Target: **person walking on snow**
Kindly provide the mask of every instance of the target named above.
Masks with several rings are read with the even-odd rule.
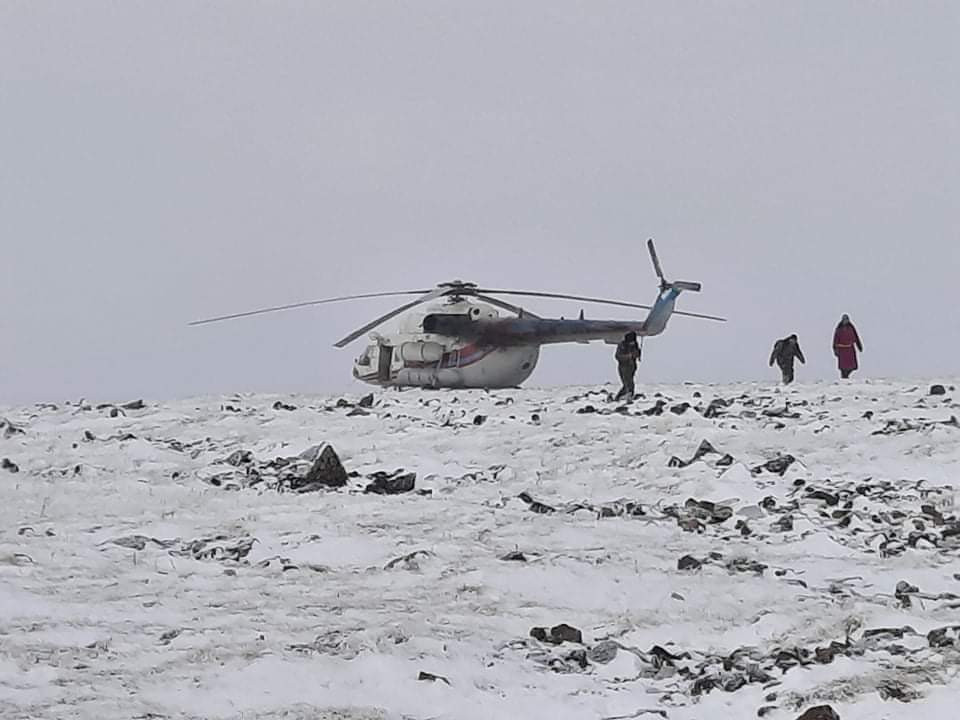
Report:
[[[632,401],[635,390],[634,378],[641,352],[637,342],[636,333],[631,331],[625,334],[624,338],[616,347],[615,358],[618,364],[618,371],[622,383],[622,387],[615,397],[616,401],[624,398]]]
[[[775,361],[782,372],[782,380],[784,384],[790,384],[794,379],[794,360],[799,359],[801,363],[805,364],[805,358],[799,345],[797,334],[792,334],[787,337],[776,341],[768,363],[772,367]]]
[[[857,331],[847,314],[844,314],[834,333],[833,342],[833,351],[838,360],[838,367],[842,378],[847,379],[853,371],[858,369],[858,363],[857,352],[863,352],[863,347]]]

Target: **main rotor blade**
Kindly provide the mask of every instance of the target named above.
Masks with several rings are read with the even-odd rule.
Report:
[[[676,315],[686,316],[720,322],[726,322],[728,319],[722,317],[690,312],[676,310],[672,313]]]
[[[525,309],[502,300],[481,294],[475,294],[474,297],[495,306],[513,313],[534,319],[542,319],[537,315]]]
[[[664,275],[655,248],[654,244],[652,239],[648,239],[647,244],[648,250],[652,260],[657,277],[663,282],[665,282]]]
[[[357,299],[428,293],[428,290],[413,290],[407,291],[372,293],[346,296],[303,302],[271,307],[194,321],[189,323],[190,326],[206,324],[210,323],[291,309]]]
[[[335,343],[335,347],[342,348],[374,328],[400,314],[416,306],[443,296],[449,292],[449,288],[445,287],[441,287],[428,292],[420,297],[395,309],[388,313],[374,320],[355,331]]]
[[[498,290],[481,288],[476,290],[477,293],[490,294],[494,293],[499,294],[564,299],[576,300],[586,302],[644,309],[650,310],[652,306],[606,299],[570,295],[566,294],[528,291],[506,290]],[[691,312],[676,310],[672,314],[722,322],[726,322],[726,318]]]
[[[482,288],[475,291],[479,293],[511,295],[575,300],[583,302],[612,305],[650,310],[652,306],[627,302],[605,299],[571,295],[559,293],[553,293],[529,291],[485,289]]]

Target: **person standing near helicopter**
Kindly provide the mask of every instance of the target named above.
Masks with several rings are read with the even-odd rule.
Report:
[[[616,400],[624,399],[632,401],[635,391],[635,375],[637,368],[637,364],[640,359],[641,351],[637,341],[637,334],[632,331],[625,334],[624,339],[617,345],[615,356],[618,366],[618,372],[622,383],[622,387],[615,397]]]

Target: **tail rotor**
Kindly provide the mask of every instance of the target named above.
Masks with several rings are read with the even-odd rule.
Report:
[[[671,282],[666,280],[652,239],[648,239],[647,246],[654,268],[656,274],[660,281],[661,291],[669,289],[674,289],[680,291],[688,291],[699,292],[702,287],[700,283],[687,281],[675,281]]]

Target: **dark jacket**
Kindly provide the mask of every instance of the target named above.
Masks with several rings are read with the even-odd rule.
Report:
[[[795,359],[799,359],[801,363],[805,363],[805,358],[799,345],[797,338],[791,336],[778,340],[775,344],[769,360],[769,365],[772,366],[775,362],[781,367],[792,367]]]
[[[640,356],[640,349],[636,341],[631,341],[623,340],[617,345],[615,357],[619,365],[624,366],[634,365],[635,366]]]

